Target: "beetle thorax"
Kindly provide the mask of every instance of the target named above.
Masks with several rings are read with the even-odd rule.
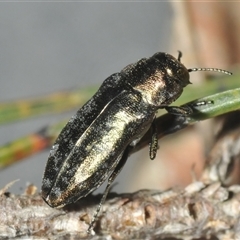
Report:
[[[165,69],[164,73],[163,71],[157,69],[157,70],[142,82],[133,87],[135,88],[134,89],[140,92],[144,101],[151,105],[153,105],[159,107],[159,106],[169,104],[176,100],[181,94],[183,90],[183,87],[172,77],[171,76],[171,69]]]

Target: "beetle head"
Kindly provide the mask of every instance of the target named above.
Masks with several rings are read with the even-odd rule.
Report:
[[[180,61],[182,54],[180,51],[177,59],[169,54],[160,52],[155,54],[151,57],[145,60],[145,70],[148,74],[142,79],[136,87],[142,94],[148,103],[159,107],[162,105],[168,105],[175,101],[178,97],[179,98],[183,91],[183,88],[190,84],[190,77],[189,72],[196,71],[215,71],[231,75],[231,73],[225,70],[214,68],[195,68],[187,69]]]
[[[189,73],[186,67],[179,60],[168,54],[159,52],[155,54],[151,57],[147,59],[141,59],[138,63],[137,69],[141,69],[143,73],[141,73],[142,78],[134,82],[135,83],[134,88],[141,92],[143,99],[149,104],[158,107],[162,105],[167,105],[171,103],[177,99],[181,94],[184,87],[190,83],[189,78]]]
[[[158,81],[162,82],[164,83],[162,89],[158,89],[158,96],[163,95],[165,99],[161,99],[161,103],[164,104],[169,104],[176,100],[181,94],[183,92],[183,88],[190,84],[190,78],[188,70],[180,61],[181,56],[181,52],[179,55],[177,59],[171,55],[166,53],[157,53],[152,57],[156,58],[159,63],[159,66],[156,72],[157,76],[160,72],[161,76]]]

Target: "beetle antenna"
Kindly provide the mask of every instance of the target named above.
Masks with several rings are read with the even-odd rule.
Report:
[[[200,71],[213,71],[220,72],[225,74],[232,75],[232,73],[226,70],[215,68],[192,68],[187,70],[189,71],[187,72]]]
[[[182,52],[180,51],[178,51],[178,56],[177,60],[180,62],[181,62],[182,54]]]

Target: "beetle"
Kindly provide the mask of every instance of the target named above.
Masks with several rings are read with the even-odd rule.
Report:
[[[177,99],[182,94],[183,90],[190,82],[189,72],[206,70],[215,71],[231,74],[227,71],[214,68],[209,69],[201,68],[197,68],[187,69],[180,61],[182,55],[180,51],[177,59],[168,53],[158,52],[151,57],[142,59],[133,64],[129,64],[118,73],[113,74],[105,80],[93,97],[71,118],[58,137],[51,150],[46,166],[42,183],[42,197],[49,206],[58,208],[74,202],[90,193],[96,189],[108,178],[108,183],[91,223],[90,222],[89,231],[93,228],[94,222],[109,191],[111,184],[119,173],[127,160],[129,153],[149,129],[153,129],[152,139],[150,143],[150,158],[154,160],[157,150],[157,138],[154,132],[154,121],[157,110],[164,108],[172,114],[180,114],[186,115],[191,113],[191,108],[175,107],[169,105]]]

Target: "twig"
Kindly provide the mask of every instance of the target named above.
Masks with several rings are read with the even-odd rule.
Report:
[[[201,182],[194,182],[183,190],[175,189],[162,192],[151,190],[143,190],[130,194],[111,194],[106,202],[103,206],[103,210],[96,223],[95,230],[96,236],[87,235],[87,228],[95,209],[95,205],[99,203],[100,196],[90,196],[79,201],[63,209],[52,209],[44,203],[41,197],[33,186],[29,186],[25,195],[17,196],[2,192],[0,196],[0,205],[1,209],[0,216],[0,237],[16,238],[29,236],[44,239],[167,239],[171,238],[182,239],[193,239],[202,237],[207,238],[214,236],[220,239],[240,239],[240,223],[239,219],[240,207],[240,186],[223,187],[220,183],[215,183],[207,185]]]

